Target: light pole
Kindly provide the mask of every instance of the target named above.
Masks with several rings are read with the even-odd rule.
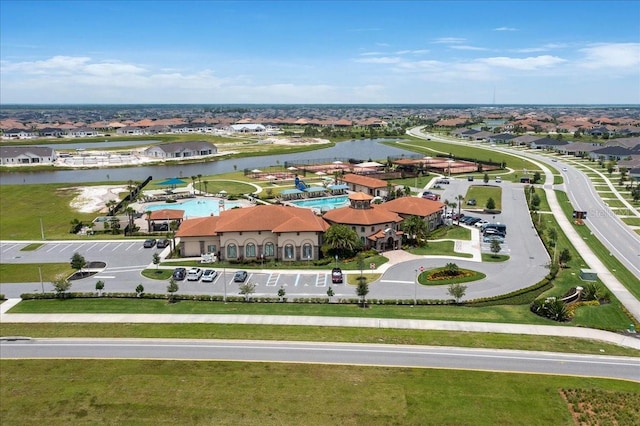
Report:
[[[417,304],[417,288],[419,275],[418,274],[418,269],[416,269],[415,272],[414,292],[414,305],[412,306],[416,306]]]
[[[226,278],[226,267],[223,267],[223,277],[224,289],[223,302],[226,303],[226,289],[227,285]]]
[[[39,276],[41,285],[42,293],[44,293],[43,279],[42,276],[41,266],[39,264],[38,268],[39,272]]]

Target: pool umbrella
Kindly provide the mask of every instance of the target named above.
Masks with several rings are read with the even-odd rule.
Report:
[[[295,167],[293,166],[286,168],[291,171],[299,170]]]
[[[165,186],[174,186],[187,183],[186,182],[186,181],[176,178],[171,178],[166,180],[156,184],[156,185]]]
[[[259,169],[254,169],[250,172],[255,173],[260,173],[263,172]]]
[[[323,176],[327,174],[326,173],[321,171],[317,171],[319,172],[314,173],[319,176]]]

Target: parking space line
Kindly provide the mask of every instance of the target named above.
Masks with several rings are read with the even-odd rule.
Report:
[[[19,245],[17,244],[11,244],[7,249],[3,250],[3,253],[8,251],[14,248],[15,247]]]
[[[116,251],[120,246],[122,246],[123,243],[120,243],[116,245],[112,250],[112,251]]]
[[[268,287],[275,287],[277,284],[278,279],[280,274],[276,273],[271,273],[269,276],[265,285]]]
[[[135,246],[136,244],[137,243],[132,243],[124,250],[126,251]]]
[[[99,251],[102,251],[107,248],[110,244],[111,243],[106,243],[108,244],[104,244],[103,247],[101,247]]]
[[[60,245],[56,243],[55,243],[50,245],[52,246],[46,251],[47,253],[55,249]]]
[[[296,287],[298,286],[299,278],[300,280],[300,275],[298,274],[297,273],[296,278],[294,285]]]
[[[94,244],[90,246],[87,250],[88,251],[92,250],[93,248],[99,244],[100,243],[94,243]]]
[[[60,250],[60,252],[62,252],[72,247],[73,245],[74,244],[69,244],[67,245]]]
[[[327,274],[318,274],[316,278],[316,287],[326,287],[326,278]]]

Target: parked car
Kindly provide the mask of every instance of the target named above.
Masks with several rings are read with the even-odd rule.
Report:
[[[162,239],[157,242],[157,248],[164,248],[169,246],[170,244],[170,240],[168,239]]]
[[[471,216],[465,216],[461,218],[460,221],[465,224],[469,224],[469,222],[475,219],[479,220],[481,219]]]
[[[483,227],[483,231],[484,233],[488,232],[493,229],[494,230],[502,233],[506,235],[507,231],[507,228],[505,224],[497,223],[492,223],[488,224]]]
[[[487,220],[483,219],[474,224],[475,227],[480,228],[484,226],[485,225],[491,223]]]
[[[175,269],[174,269],[172,276],[174,280],[181,281],[185,279],[187,271],[186,272],[186,268],[180,267]]]
[[[472,198],[467,201],[467,205],[472,206],[476,206],[477,202],[475,201],[477,200]]]
[[[496,241],[498,241],[498,243],[504,243],[504,238],[497,235],[491,235],[483,237],[483,242],[488,243],[490,243],[495,240]]]
[[[451,182],[447,179],[440,179],[435,182],[436,185],[444,184],[448,184]]]
[[[247,278],[248,275],[246,271],[242,270],[235,272],[233,280],[235,282],[244,282]]]
[[[475,224],[476,223],[482,219],[475,217],[466,222],[466,224],[470,226]]]
[[[213,282],[213,281],[217,276],[218,275],[217,271],[216,271],[212,269],[207,269],[203,272],[201,280],[203,282]]]
[[[148,239],[144,241],[143,246],[145,248],[153,248],[156,244],[156,239]]]
[[[490,229],[488,230],[483,232],[483,237],[494,236],[494,235],[497,236],[504,238],[507,236],[502,232],[498,231],[494,229]]]
[[[496,184],[497,183],[501,183],[502,181],[501,177],[499,176],[498,175],[495,179]]]
[[[187,280],[190,281],[197,281],[201,278],[203,274],[203,270],[200,268],[195,267],[197,268],[191,268],[187,273]]]
[[[472,176],[468,176],[467,179],[469,181],[474,181],[474,177]]]
[[[337,268],[337,267],[332,269],[332,275],[331,273],[332,279],[332,283],[342,283],[343,281],[343,274],[341,268]]]

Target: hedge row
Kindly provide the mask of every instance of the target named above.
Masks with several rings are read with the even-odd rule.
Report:
[[[131,292],[106,292],[100,295],[96,292],[66,292],[63,297],[55,293],[25,293],[20,296],[24,300],[39,300],[63,298],[70,299],[76,299],[80,298],[89,299],[103,299],[107,298],[116,299],[151,299],[166,300],[170,297],[166,294],[143,293],[139,295]],[[273,296],[271,297],[251,297],[248,302],[255,303],[280,303],[284,302],[302,304],[326,304],[330,303],[347,304],[360,304],[360,298],[341,298],[331,299],[327,297],[305,298],[295,298],[291,299]],[[224,301],[223,295],[195,295],[175,294],[171,297],[175,301],[209,301],[220,302]],[[367,305],[414,305],[414,299],[366,299]],[[455,305],[455,300],[429,299],[416,299],[417,305]],[[245,296],[226,296],[226,302],[246,302]]]

